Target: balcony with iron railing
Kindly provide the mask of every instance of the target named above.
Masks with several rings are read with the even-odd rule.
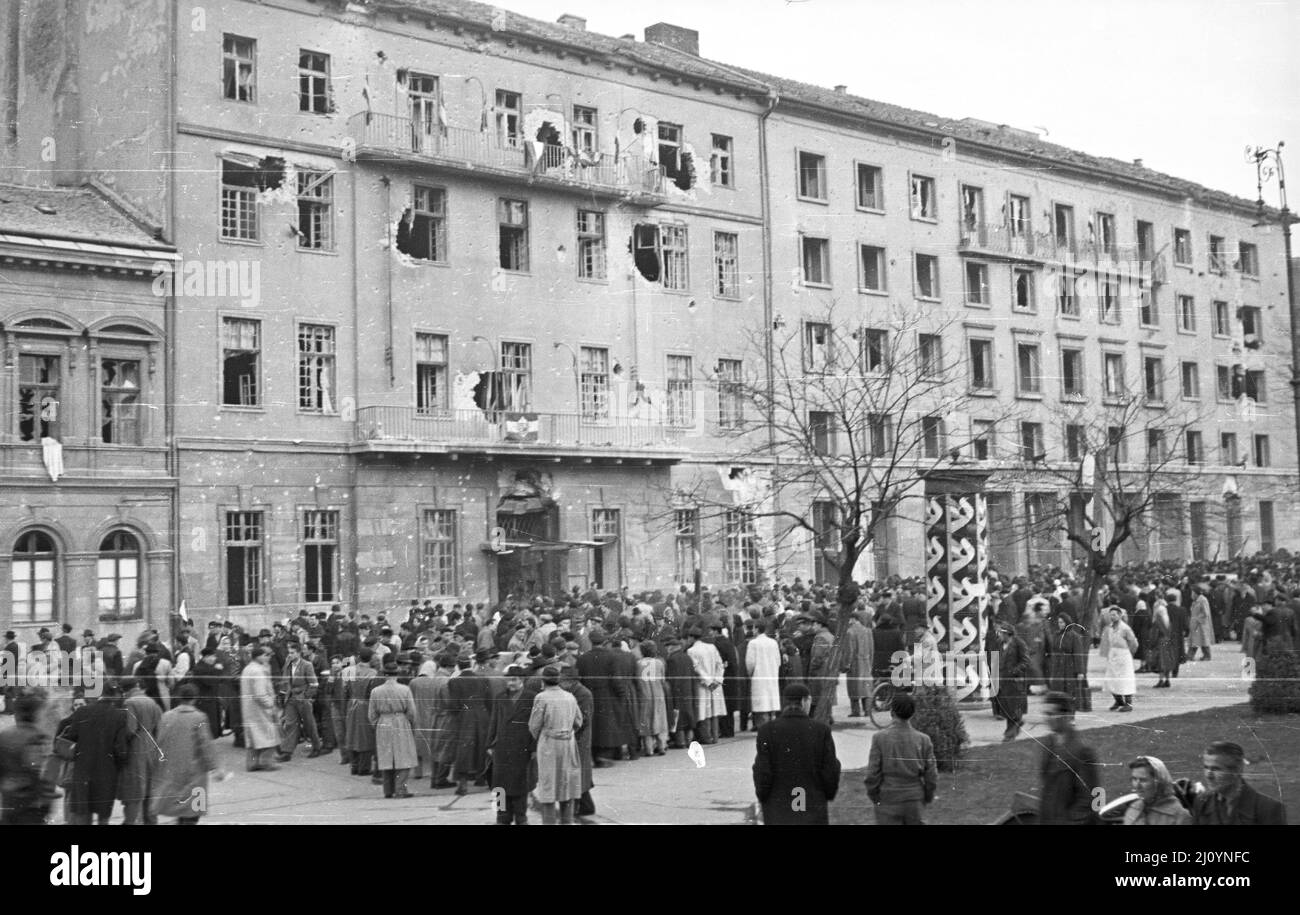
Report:
[[[683,441],[687,428],[631,417],[595,416],[590,414],[496,410],[422,410],[415,407],[370,406],[357,409],[354,450],[368,452],[398,452],[444,454],[468,453],[537,455],[541,456],[641,460],[657,463],[680,461],[687,453]]]
[[[1009,260],[1043,263],[1050,262],[1090,269],[1100,269],[1131,273],[1135,275],[1151,275],[1159,258],[1141,245],[1128,246],[1096,241],[1081,241],[1047,232],[1035,232],[1026,227],[1003,224],[962,222],[957,249],[963,253]]]
[[[451,170],[471,172],[588,193],[637,198],[644,205],[656,205],[664,199],[664,180],[661,169],[643,158],[626,154],[616,157],[606,154],[580,152],[565,146],[535,143],[520,137],[501,138],[492,131],[425,124],[404,116],[363,112],[349,118],[349,127],[358,160],[428,165]]]

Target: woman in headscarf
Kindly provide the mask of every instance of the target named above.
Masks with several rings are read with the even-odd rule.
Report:
[[[1048,641],[1047,649],[1049,690],[1064,692],[1072,697],[1076,711],[1091,711],[1090,688],[1087,679],[1087,666],[1090,640],[1084,627],[1074,622],[1069,613],[1062,611],[1056,615],[1056,631]]]
[[[1159,679],[1154,688],[1170,688],[1170,675],[1174,668],[1174,651],[1171,635],[1172,628],[1166,601],[1158,598],[1154,603],[1151,625],[1151,634],[1153,649],[1149,661],[1150,669],[1157,674]]]
[[[1126,808],[1122,825],[1189,825],[1193,818],[1176,796],[1173,780],[1165,764],[1158,758],[1151,756],[1140,756],[1129,763],[1132,791],[1140,796]]]

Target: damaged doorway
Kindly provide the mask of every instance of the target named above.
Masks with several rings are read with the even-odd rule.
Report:
[[[559,537],[559,507],[553,503],[534,510],[519,512],[513,510],[521,506],[502,506],[497,515],[497,525],[505,531],[505,539],[514,546],[513,551],[497,556],[498,598],[536,594],[553,595],[563,591],[562,582],[566,581],[567,546],[556,542]]]

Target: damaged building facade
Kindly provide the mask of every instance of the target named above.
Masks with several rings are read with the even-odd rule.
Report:
[[[639,41],[591,34],[577,16],[546,24],[478,3],[410,0],[169,3],[159,0],[82,3],[24,0],[6,12],[6,114],[0,181],[75,187],[93,179],[158,224],[181,258],[159,298],[173,310],[177,562],[164,599],[186,601],[191,614],[257,622],[335,603],[376,611],[425,597],[441,603],[495,600],[516,592],[690,584],[697,575],[712,586],[820,574],[814,545],[742,510],[772,502],[763,466],[733,434],[755,418],[741,391],[772,369],[756,339],[778,323],[810,322],[833,301],[870,324],[872,308],[942,306],[963,316],[945,345],[954,371],[965,371],[969,342],[987,331],[1004,385],[991,393],[1014,400],[1012,348],[1022,330],[1045,344],[1084,338],[1088,385],[1100,384],[1107,346],[1199,360],[1203,397],[1211,399],[1215,359],[1277,373],[1287,352],[1279,232],[1253,228],[1242,203],[1145,171],[1092,160],[972,122],[949,122],[703,60],[694,31],[658,23]],[[1048,233],[1058,206],[1072,207],[1081,238],[1103,210],[1123,246],[1143,220],[1169,268],[1158,324],[1101,326],[1095,315],[1057,317],[1049,264],[966,224],[1027,226]],[[1286,386],[1270,382],[1266,462],[1232,470],[1242,500],[1236,537],[1293,546],[1295,500],[1284,495],[1296,461]],[[922,523],[901,506],[862,565],[864,576],[922,571]],[[986,454],[996,510],[1022,514],[1033,503],[1012,451]],[[1253,250],[1255,269],[1205,275],[1211,235],[1236,254]],[[1181,334],[1173,311],[1180,296],[1192,296],[1203,322]],[[1005,544],[998,565],[1017,570],[1048,556]],[[1024,271],[1031,272],[1036,308],[1013,310]],[[1174,232],[1196,239],[1188,265],[1173,260]],[[1049,429],[1056,395],[1046,388],[1031,403]],[[1264,346],[1232,359],[1250,319]],[[1208,498],[1222,505],[1223,474],[1207,473]],[[984,193],[977,219],[967,219],[968,186]],[[681,500],[681,492],[706,492],[717,512]],[[1210,326],[1221,300],[1229,303],[1229,322]],[[1192,555],[1190,519],[1176,548]],[[936,271],[918,284],[918,256]],[[1233,425],[1244,453],[1253,433]]]

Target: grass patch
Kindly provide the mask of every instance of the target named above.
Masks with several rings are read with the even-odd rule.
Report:
[[[1297,823],[1300,802],[1300,717],[1274,714],[1256,718],[1245,703],[1150,719],[1137,723],[1084,730],[1082,740],[1097,751],[1102,767],[1102,784],[1110,800],[1130,791],[1127,763],[1137,755],[1155,755],[1164,761],[1175,779],[1185,777],[1201,782],[1201,752],[1206,745],[1217,740],[1231,740],[1243,746],[1250,761],[1245,777],[1259,792],[1287,803],[1289,823]],[[940,773],[936,800],[924,813],[927,824],[988,825],[1006,812],[1016,791],[1038,792],[1038,770],[1041,748],[1034,739],[1024,739],[1011,743],[969,748],[960,760],[955,774]],[[864,787],[865,769],[846,771],[841,779],[841,789],[830,810],[832,824],[874,824],[874,812]]]

